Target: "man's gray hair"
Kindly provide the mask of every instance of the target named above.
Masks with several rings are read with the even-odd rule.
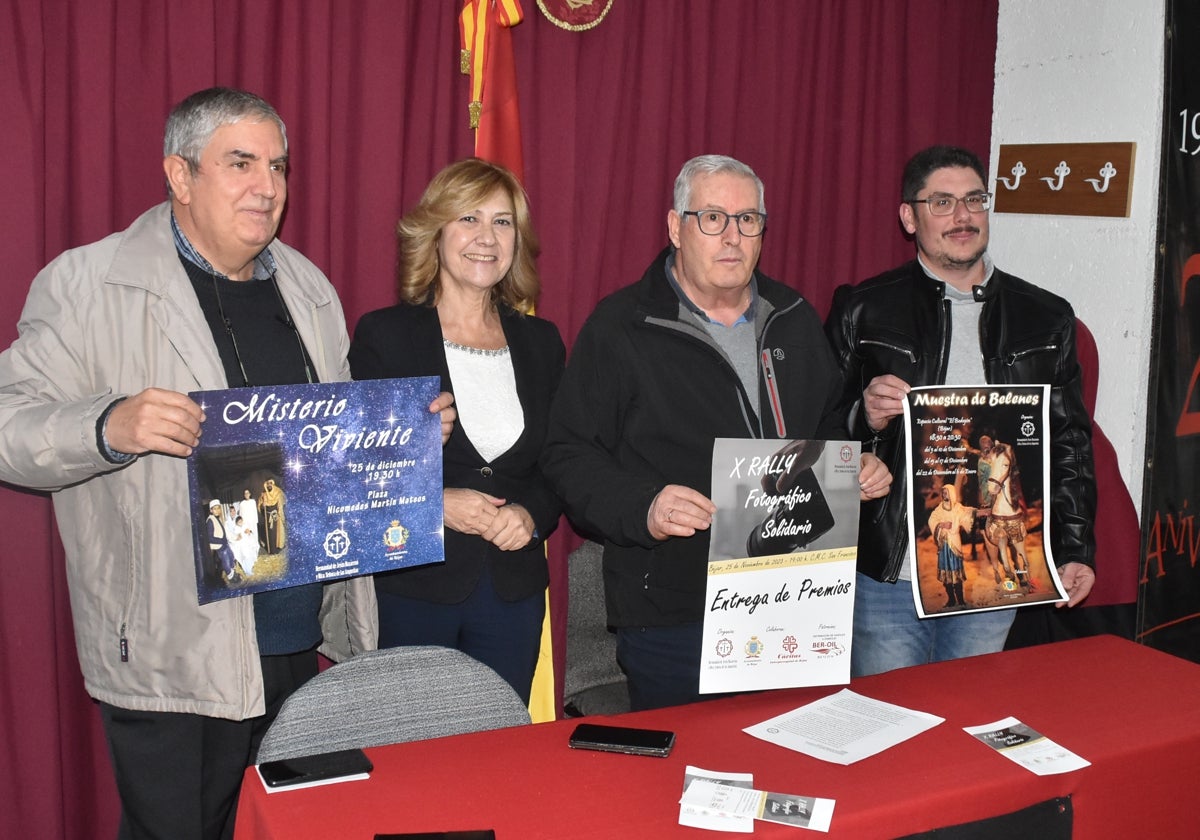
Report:
[[[189,96],[173,108],[167,120],[164,139],[164,157],[178,155],[186,161],[194,173],[199,166],[201,154],[219,128],[247,119],[254,122],[272,120],[281,132],[285,155],[287,151],[286,127],[276,110],[262,98],[246,91],[228,88],[214,87],[197,92]]]
[[[675,181],[674,188],[674,210],[680,214],[690,209],[693,182],[696,177],[703,175],[730,174],[751,179],[755,185],[758,197],[758,212],[766,214],[763,183],[749,166],[731,157],[720,155],[701,155],[693,158],[685,163]],[[730,210],[737,210],[746,208],[726,208]]]

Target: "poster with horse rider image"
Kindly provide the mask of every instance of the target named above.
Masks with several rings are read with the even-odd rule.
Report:
[[[909,483],[908,514],[909,540],[915,557],[911,580],[916,610],[922,618],[1067,600],[1053,561],[1046,528],[1051,519],[1049,493],[1049,385],[990,385],[913,388],[904,403]]]
[[[177,523],[192,530],[199,603],[289,587],[444,561],[442,522],[442,449],[440,417],[427,411],[441,387],[438,377],[235,388],[190,393],[205,413],[200,442],[186,462],[193,521]]]

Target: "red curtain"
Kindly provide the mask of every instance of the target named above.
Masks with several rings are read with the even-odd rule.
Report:
[[[796,287],[824,312],[835,285],[860,279],[911,256],[895,217],[900,166],[911,151],[933,142],[960,143],[985,154],[989,146],[997,2],[854,0],[734,3],[700,0],[616,1],[601,26],[581,34],[560,30],[529,1],[525,21],[513,30],[523,125],[525,179],[543,246],[540,314],[557,322],[569,344],[599,297],[636,279],[663,244],[673,178],[684,160],[697,153],[726,152],[749,162],[765,181],[770,224],[761,261],[764,271]],[[165,195],[160,167],[162,126],[168,108],[191,91],[218,83],[251,88],[275,103],[291,130],[290,204],[281,235],[325,269],[341,294],[349,319],[394,301],[394,222],[439,168],[473,149],[467,122],[467,79],[458,73],[458,3],[374,0],[11,0],[0,7],[0,142],[6,154],[6,198],[0,202],[1,347],[11,341],[30,279],[55,254],[118,230]],[[82,687],[75,656],[61,553],[46,497],[0,487],[3,570],[0,579],[0,788],[8,794],[0,816],[0,837],[111,837],[118,807],[97,716]]]

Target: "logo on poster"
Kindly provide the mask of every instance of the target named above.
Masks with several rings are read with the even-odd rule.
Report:
[[[409,530],[401,525],[398,520],[393,520],[388,528],[384,531],[383,541],[390,554],[400,551],[405,547],[409,536]]]
[[[340,527],[326,534],[323,545],[325,553],[328,557],[334,560],[339,560],[347,555],[350,544],[350,539],[348,533]]]
[[[728,657],[733,651],[733,646],[731,641],[727,638],[721,638],[716,645],[716,651],[719,656],[723,658]]]
[[[764,651],[765,647],[764,643],[756,636],[752,636],[745,644],[745,653],[747,657],[756,658],[761,657]]]
[[[844,647],[837,642],[830,640],[814,640],[812,644],[812,650],[819,655],[824,656],[837,656],[842,655],[845,651]]]

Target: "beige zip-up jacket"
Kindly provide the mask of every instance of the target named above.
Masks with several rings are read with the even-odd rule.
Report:
[[[59,256],[34,279],[18,326],[19,338],[0,355],[0,481],[51,492],[66,559],[77,649],[87,690],[94,698],[122,708],[193,713],[235,720],[264,714],[263,689],[251,598],[235,598],[200,606],[197,602],[186,466],[184,459],[150,454],[116,468],[97,451],[96,420],[115,397],[133,395],[150,386],[185,392],[228,387],[209,328],[173,244],[169,203],[141,215],[127,230]],[[343,312],[334,289],[317,267],[293,249],[277,241],[271,244],[279,287],[322,381],[349,380],[348,341]],[[338,659],[376,646],[377,623],[374,593],[369,577],[328,584],[322,614],[326,651]]]

